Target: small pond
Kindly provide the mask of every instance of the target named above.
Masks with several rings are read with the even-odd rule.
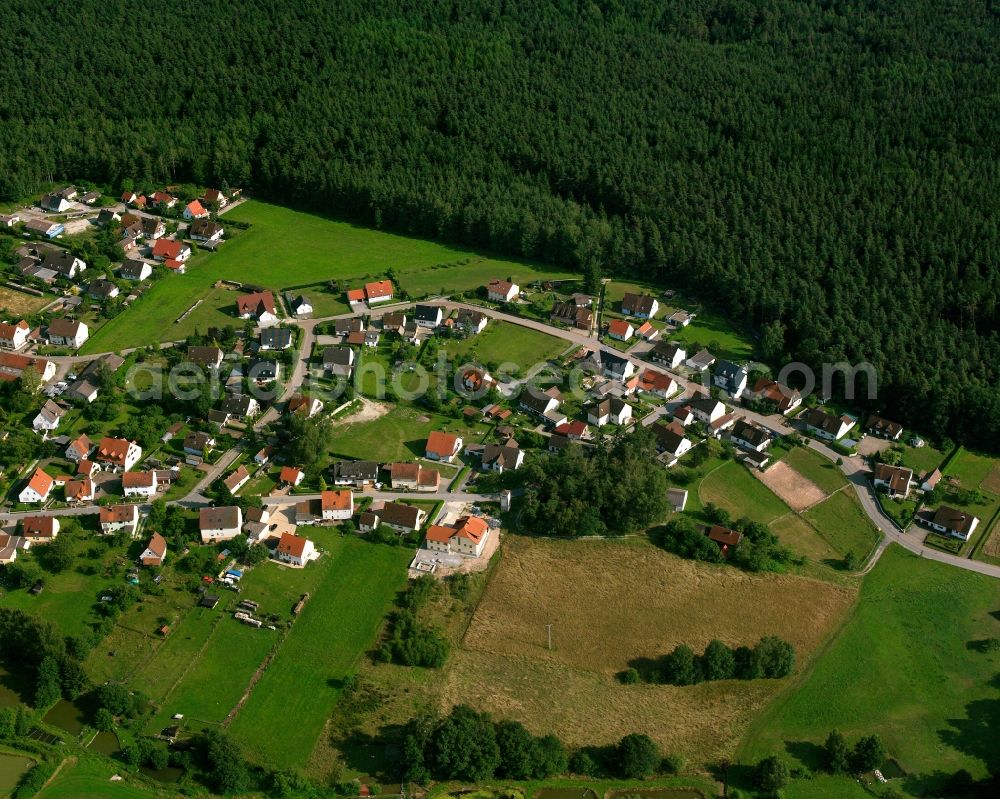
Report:
[[[0,795],[8,795],[17,785],[21,777],[35,763],[32,759],[26,756],[0,752]]]
[[[13,678],[6,669],[0,666],[0,707],[17,707],[21,702],[20,695],[13,689]]]
[[[79,735],[83,728],[86,720],[82,710],[73,703],[61,698],[46,714],[43,719],[45,723],[58,727],[74,736]]]
[[[120,750],[120,745],[116,734],[111,731],[103,731],[98,733],[88,746],[88,748],[105,756],[110,757],[115,754]]]
[[[184,773],[183,769],[176,767],[167,767],[160,769],[153,769],[146,767],[141,767],[140,770],[143,775],[163,783],[175,783],[179,782]]]
[[[615,790],[609,793],[608,799],[625,799],[630,796],[639,799],[705,799],[703,793],[697,789],[687,788],[675,788],[664,787],[660,788],[643,788]]]

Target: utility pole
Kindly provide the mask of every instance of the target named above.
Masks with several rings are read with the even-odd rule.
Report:
[[[548,649],[551,650],[552,648],[552,629],[553,625],[551,623],[546,625],[548,637]]]

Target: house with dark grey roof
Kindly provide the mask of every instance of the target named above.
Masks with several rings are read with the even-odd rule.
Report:
[[[730,394],[734,399],[738,399],[747,388],[748,372],[745,367],[726,360],[721,360],[716,363],[713,373],[713,384]]]
[[[379,463],[371,461],[338,461],[333,464],[332,471],[333,482],[337,485],[353,485],[362,489],[366,484],[372,484],[378,481]]]
[[[769,446],[772,440],[770,433],[764,428],[741,419],[736,421],[730,435],[730,440],[742,449],[761,452]]]
[[[293,332],[290,328],[280,327],[273,327],[261,330],[259,339],[261,350],[284,350],[290,348],[293,343]]]

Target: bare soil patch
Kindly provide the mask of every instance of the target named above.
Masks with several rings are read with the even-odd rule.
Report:
[[[827,495],[822,489],[783,461],[778,461],[764,471],[753,470],[754,474],[778,496],[796,512],[802,511],[822,501]]]
[[[24,316],[34,313],[50,302],[50,298],[34,296],[7,286],[0,286],[0,309],[5,309],[13,316]]]
[[[333,425],[354,424],[374,421],[388,413],[394,407],[387,403],[375,402],[360,395],[356,395],[355,399],[361,403],[361,407],[356,412],[334,420]]]

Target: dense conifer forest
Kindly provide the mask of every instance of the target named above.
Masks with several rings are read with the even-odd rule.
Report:
[[[772,361],[871,360],[881,372],[879,405],[904,422],[1000,449],[1000,158],[1000,2],[996,0],[357,0],[213,0],[149,3],[103,0],[58,3],[24,0],[0,6],[5,45],[0,54],[0,198],[19,198],[47,180],[88,178],[116,188],[127,179],[181,180],[244,187],[272,199],[395,230],[461,242],[603,274],[629,275],[695,291],[760,332],[761,355]]]

